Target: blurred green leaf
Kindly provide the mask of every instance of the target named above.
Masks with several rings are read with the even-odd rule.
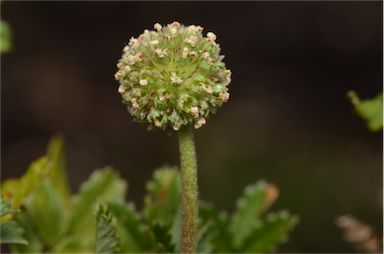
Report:
[[[23,232],[24,232],[18,224],[14,221],[13,217],[14,213],[18,212],[18,210],[12,208],[10,204],[5,201],[1,195],[0,200],[0,244],[22,244],[26,245],[28,243],[23,237]]]
[[[358,115],[365,120],[366,120],[368,128],[372,131],[380,131],[383,127],[383,92],[372,99],[360,100],[357,94],[353,91],[349,91],[348,94],[353,104]]]
[[[0,53],[6,52],[10,50],[11,48],[11,31],[9,26],[6,22],[1,20],[0,23]]]
[[[118,245],[119,247],[119,240],[116,233],[116,223],[113,217],[108,210],[106,206],[100,205],[96,211],[96,223],[97,225],[96,230],[96,234],[95,253],[115,253],[119,250]]]
[[[123,203],[125,202],[124,198],[127,187],[126,183],[123,179],[119,178],[118,174],[113,170],[108,167],[103,169],[94,171],[88,180],[81,185],[79,193],[75,195],[71,198],[71,204],[68,214],[68,221],[66,224],[66,233],[60,242],[55,245],[52,251],[57,252],[89,252],[94,251],[96,228],[96,223],[93,212],[101,204],[112,202]]]
[[[201,226],[212,224],[212,226],[208,228],[212,238],[213,252],[233,252],[234,248],[232,245],[232,236],[229,230],[229,219],[227,213],[223,211],[220,212],[211,204],[203,202],[200,202],[200,207],[199,211],[200,223]]]
[[[81,185],[80,192],[72,198],[73,204],[69,222],[69,232],[82,232],[85,234],[91,234],[94,232],[95,224],[92,213],[100,203],[112,202],[125,203],[124,199],[127,187],[127,183],[123,180],[119,178],[117,173],[111,168],[108,167],[101,170],[94,171],[88,180]]]
[[[1,187],[1,191],[5,199],[11,203],[12,207],[17,208],[22,204],[27,195],[28,195],[37,187],[44,177],[46,177],[49,171],[48,163],[48,159],[46,157],[42,157],[31,164],[24,175],[18,180],[12,179],[4,182]]]
[[[44,247],[42,242],[39,238],[36,231],[33,219],[30,217],[28,213],[22,211],[22,212],[15,214],[15,220],[18,224],[24,230],[24,234],[23,234],[28,243],[27,245],[22,245],[14,244],[10,245],[10,249],[11,249],[13,253],[42,253]]]
[[[174,252],[175,248],[175,246],[172,242],[172,238],[170,232],[170,228],[163,224],[158,222],[156,222],[151,225],[151,229],[152,235],[156,244],[156,253],[170,253]]]
[[[214,226],[213,223],[210,222],[199,226],[198,235],[197,252],[200,253],[212,253],[213,249],[213,236],[212,231]]]
[[[291,216],[287,211],[281,211],[283,212],[269,214],[264,222],[258,222],[260,223],[254,226],[253,231],[246,239],[244,243],[239,252],[252,253],[264,253],[272,251],[276,248],[278,244],[283,242],[287,240],[288,234],[295,226],[298,222],[298,218],[295,216]]]
[[[148,227],[143,225],[139,214],[135,210],[133,204],[108,203],[109,210],[118,221],[118,233],[121,238],[120,248],[122,252],[132,253],[139,252],[150,252],[151,248],[153,247],[153,243],[150,239]]]
[[[165,225],[170,226],[172,223],[179,207],[181,196],[181,189],[178,171],[176,167],[162,167],[154,172],[153,179],[147,183],[146,188],[148,193],[145,198],[144,203],[144,213],[148,222],[150,223],[159,222]]]
[[[174,216],[172,225],[170,231],[173,245],[174,244],[176,253],[180,253],[181,251],[181,222],[182,218],[181,213],[181,207],[180,205],[175,215]]]
[[[69,201],[70,193],[69,184],[67,178],[66,168],[63,147],[63,141],[61,137],[55,137],[51,139],[51,140],[48,146],[47,152],[47,156],[50,168],[49,175],[53,185],[57,189],[61,196],[66,205]]]
[[[3,221],[3,217],[7,215],[11,214],[17,211],[16,209],[12,208],[10,204],[4,200],[3,196],[1,194],[0,199],[0,216],[2,221]]]
[[[34,190],[26,199],[25,205],[28,213],[35,226],[35,230],[39,237],[45,244],[48,248],[53,248],[62,237],[65,231],[66,219],[65,215],[67,207],[66,207],[61,198],[60,194],[51,181],[47,177]]]
[[[235,212],[233,215],[232,220],[230,226],[230,230],[232,234],[234,246],[237,247],[241,245],[246,236],[248,236],[252,230],[252,229],[260,220],[260,216],[263,211],[271,205],[276,198],[272,192],[277,192],[277,190],[274,186],[267,183],[263,181],[260,181],[255,184],[246,187],[244,193],[242,197],[238,199]],[[270,193],[273,195],[268,195]]]
[[[28,244],[28,242],[22,237],[23,233],[23,230],[13,221],[8,221],[4,222],[1,222],[0,227],[0,244]]]

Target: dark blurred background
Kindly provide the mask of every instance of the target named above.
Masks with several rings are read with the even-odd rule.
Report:
[[[278,185],[281,192],[280,198],[273,209],[287,208],[301,218],[300,224],[291,236],[290,242],[282,247],[280,251],[303,252],[352,252],[353,248],[342,239],[341,232],[335,225],[335,217],[349,213],[374,226],[382,234],[382,132],[372,133],[368,131],[363,121],[355,115],[346,95],[347,90],[354,89],[364,98],[373,96],[382,90],[382,17],[382,2],[135,2],[6,2],[2,3],[1,14],[3,19],[9,22],[13,33],[13,49],[1,57],[1,171],[2,180],[21,175],[31,161],[42,155],[51,136],[58,133],[64,135],[71,184],[74,192],[94,169],[108,165],[115,166],[130,183],[128,197],[140,207],[146,182],[156,167],[179,162],[176,136],[159,132],[148,132],[141,126],[133,122],[117,92],[118,85],[113,76],[123,48],[131,36],[137,36],[146,28],[152,29],[154,22],[166,24],[176,20],[186,24],[198,24],[217,34],[226,63],[233,73],[233,80],[230,86],[231,99],[196,135],[199,163],[199,182],[202,199],[213,201],[218,207],[231,211],[244,186],[263,178]]]

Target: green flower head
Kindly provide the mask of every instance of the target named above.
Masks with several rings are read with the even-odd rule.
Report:
[[[220,53],[220,47],[215,41],[217,36],[209,31],[205,38],[202,33],[203,28],[196,25],[184,26],[176,21],[163,27],[158,23],[154,25],[155,31],[146,30],[137,38],[131,38],[129,44],[124,48],[122,57],[117,64],[118,70],[114,77],[121,83],[118,90],[134,119],[138,122],[148,125],[149,129],[157,128],[164,129],[171,126],[175,131],[185,125],[192,125],[197,129],[206,123],[206,119],[227,101],[229,97],[227,86],[231,79],[231,71],[227,69],[222,61],[223,57]]]

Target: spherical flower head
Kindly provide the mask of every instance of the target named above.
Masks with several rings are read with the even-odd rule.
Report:
[[[199,26],[184,26],[176,21],[164,27],[157,23],[154,25],[155,31],[146,30],[137,38],[131,38],[129,44],[124,48],[122,57],[117,64],[118,70],[114,77],[121,83],[118,90],[134,119],[138,122],[146,124],[151,129],[157,128],[164,129],[171,126],[175,131],[185,125],[192,125],[197,129],[206,123],[206,119],[227,101],[229,97],[228,88],[231,78],[231,71],[227,69],[220,54],[220,47],[216,42],[216,35],[210,31],[205,38],[202,32],[203,28]]]

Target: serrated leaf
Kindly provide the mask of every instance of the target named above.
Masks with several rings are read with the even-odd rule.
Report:
[[[28,243],[23,237],[23,232],[24,232],[20,226],[14,221],[14,213],[18,211],[17,210],[12,208],[10,204],[5,201],[1,195],[0,200],[0,244],[24,244],[24,245]]]
[[[0,222],[0,244],[28,244],[28,242],[22,237],[23,233],[23,230],[13,221],[8,221],[4,222]]]
[[[119,247],[119,240],[117,236],[116,229],[116,223],[113,217],[108,210],[106,206],[100,205],[96,211],[96,234],[95,253],[115,253],[119,250],[118,245]]]
[[[15,244],[11,244],[10,246],[11,251],[12,249],[12,253],[43,253],[43,245],[40,239],[38,238],[36,230],[33,224],[34,222],[29,216],[26,212],[22,212],[15,214],[14,218],[17,223],[24,231],[23,235],[26,240],[28,241],[28,245]]]
[[[210,236],[212,234],[212,240],[213,252],[224,252],[228,253],[233,252],[234,248],[232,245],[232,236],[229,230],[229,221],[227,213],[223,212],[219,212],[212,204],[206,203],[201,202],[199,212],[200,222],[200,226],[203,227],[206,225],[212,224],[212,226],[208,228]]]
[[[51,140],[48,146],[47,152],[47,156],[50,168],[49,176],[53,184],[60,194],[64,202],[68,203],[70,195],[69,182],[68,184],[66,169],[64,153],[63,148],[63,141],[61,137],[55,137],[51,139]]]
[[[73,202],[72,212],[70,216],[69,225],[69,232],[73,232],[75,231],[93,234],[95,223],[92,217],[92,210],[93,212],[100,203],[114,202],[123,203],[127,187],[127,183],[118,177],[117,173],[108,167],[101,170],[94,171],[88,180],[81,185],[80,192],[72,198]]]
[[[126,182],[123,179],[119,178],[117,173],[109,167],[103,169],[94,171],[88,180],[81,185],[79,193],[73,196],[71,199],[72,206],[69,212],[66,235],[53,249],[56,252],[89,252],[94,250],[96,224],[94,217],[93,211],[97,208],[99,204],[111,202],[125,203],[124,198],[127,186]]]
[[[255,184],[250,185],[245,188],[244,195],[238,200],[235,213],[233,215],[230,226],[230,230],[232,234],[233,238],[233,242],[235,247],[239,247],[242,243],[246,236],[250,234],[254,225],[258,223],[260,219],[260,215],[275,201],[278,195],[278,191],[276,187],[263,181],[260,181]]]
[[[281,243],[287,240],[288,234],[295,226],[298,221],[298,217],[289,215],[287,211],[282,212],[269,214],[265,221],[254,227],[253,232],[246,238],[242,247],[238,250],[239,252],[254,253],[264,253],[269,252],[273,250]]]
[[[155,171],[153,176],[153,180],[147,183],[146,189],[148,193],[145,198],[144,203],[144,213],[146,218],[149,223],[153,223],[158,222],[170,226],[176,214],[180,204],[181,194],[181,189],[179,176],[177,168],[171,167],[164,167]]]
[[[135,210],[133,204],[108,203],[109,210],[118,221],[118,232],[121,238],[120,248],[122,252],[130,253],[145,252],[149,252],[154,244],[150,239],[148,228],[143,225],[139,214]]]
[[[383,92],[372,99],[360,100],[358,96],[354,91],[349,91],[348,95],[355,107],[355,110],[360,117],[366,120],[368,128],[372,131],[377,131],[383,129]]]
[[[156,252],[159,253],[170,253],[174,252],[175,248],[175,246],[172,241],[172,237],[170,233],[170,228],[160,223],[156,222],[155,223],[151,225],[151,229],[152,235],[156,244]]]
[[[213,240],[214,234],[213,236],[212,231],[214,226],[212,222],[208,222],[203,225],[199,225],[198,234],[197,240],[198,238],[197,247],[197,252],[200,253],[212,253],[213,249]]]
[[[16,209],[12,208],[10,204],[4,200],[3,196],[1,194],[0,199],[0,215],[1,221],[2,221],[6,220],[3,218],[8,215],[12,214],[17,211]],[[9,215],[8,217],[10,217]]]

